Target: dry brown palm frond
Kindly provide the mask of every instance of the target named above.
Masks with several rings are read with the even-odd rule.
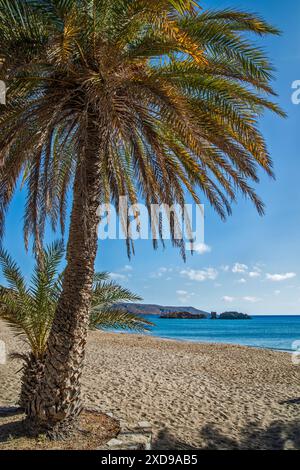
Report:
[[[265,109],[280,115],[284,114],[272,100],[274,93],[271,85],[272,67],[264,53],[251,39],[251,35],[279,34],[277,30],[255,15],[234,10],[208,11],[195,8],[194,2],[186,0],[158,0],[151,2],[144,0],[114,0],[110,1],[86,0],[82,9],[76,0],[57,0],[55,9],[51,0],[43,2],[12,0],[9,8],[6,0],[0,0],[0,28],[1,54],[4,64],[0,71],[0,78],[8,83],[7,107],[0,108],[0,157],[1,165],[0,198],[0,235],[3,234],[5,215],[20,176],[28,194],[23,231],[27,240],[33,234],[36,250],[42,250],[43,234],[47,217],[55,230],[59,222],[63,232],[68,192],[73,180],[76,165],[80,164],[84,171],[84,150],[93,141],[93,149],[98,156],[102,174],[99,181],[100,201],[114,203],[118,210],[119,196],[127,196],[131,205],[143,200],[151,213],[151,204],[184,205],[189,194],[197,204],[204,195],[223,219],[229,214],[239,192],[251,200],[261,214],[264,206],[255,191],[260,168],[273,177],[272,162],[258,125],[259,119]],[[172,242],[182,248],[174,236],[177,223],[172,220]],[[128,252],[133,248],[132,241],[127,240]],[[152,230],[162,234],[158,223]],[[91,119],[93,123],[93,132],[87,124]],[[124,227],[129,226],[129,220],[122,220]],[[82,177],[83,190],[87,180]]]

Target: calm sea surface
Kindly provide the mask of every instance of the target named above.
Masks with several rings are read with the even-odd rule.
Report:
[[[145,317],[156,324],[151,330],[150,334],[158,337],[197,342],[229,343],[287,351],[292,351],[296,349],[296,345],[292,346],[295,341],[299,341],[298,347],[300,351],[300,316],[253,316],[251,320],[213,320],[205,319],[201,320],[167,319],[160,319],[159,316],[150,315]]]

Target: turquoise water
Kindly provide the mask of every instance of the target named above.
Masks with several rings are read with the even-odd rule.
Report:
[[[161,319],[157,316],[151,315],[145,317],[156,324],[151,330],[150,334],[164,338],[197,342],[207,342],[236,344],[287,351],[292,351],[296,349],[292,342],[300,341],[300,316],[253,316],[251,320],[208,320]]]

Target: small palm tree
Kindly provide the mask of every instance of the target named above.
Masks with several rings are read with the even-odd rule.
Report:
[[[0,293],[0,317],[8,323],[18,335],[25,337],[30,346],[30,352],[26,354],[12,354],[11,357],[20,358],[24,361],[21,392],[19,403],[24,408],[35,392],[43,371],[43,367],[46,344],[52,325],[59,296],[61,292],[62,276],[59,272],[59,267],[64,254],[64,247],[62,242],[55,242],[42,251],[42,255],[36,263],[29,288],[27,285],[19,267],[5,250],[0,249],[0,263],[9,288],[2,287]],[[151,323],[139,316],[128,313],[114,305],[124,301],[139,301],[139,297],[128,290],[109,280],[109,276],[106,272],[95,273],[94,280],[92,302],[90,312],[90,329],[128,329],[140,332],[146,331]]]

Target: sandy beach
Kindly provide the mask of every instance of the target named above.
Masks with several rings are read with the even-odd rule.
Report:
[[[150,421],[154,431],[154,448],[159,449],[209,448],[226,449],[232,448],[249,449],[263,449],[300,448],[300,366],[292,365],[291,354],[230,345],[200,344],[161,340],[147,336],[91,332],[89,336],[83,384],[83,389],[86,405],[114,415],[134,427],[139,421]],[[18,396],[20,376],[20,361],[8,361],[6,365],[0,365],[0,405],[15,404]],[[24,351],[26,346],[21,339],[16,339],[8,328],[0,321],[0,340],[5,341],[8,353]]]

